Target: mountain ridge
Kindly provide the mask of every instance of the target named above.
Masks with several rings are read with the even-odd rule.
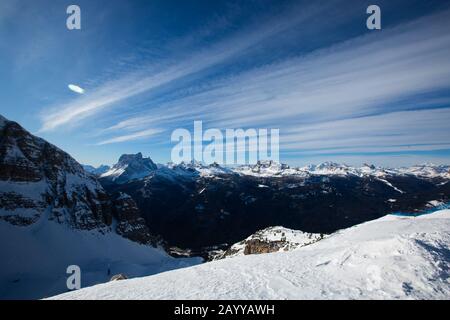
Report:
[[[389,167],[377,166],[370,164],[365,164],[359,167],[330,161],[302,166],[292,166],[282,163],[271,161],[258,161],[255,165],[222,166],[216,163],[207,165],[197,161],[185,162],[177,164],[169,163],[156,166],[150,158],[143,158],[140,152],[136,154],[125,154],[120,157],[118,162],[106,173],[100,176],[104,178],[111,176],[113,181],[124,174],[124,166],[128,165],[128,161],[122,159],[136,159],[148,161],[152,164],[150,170],[146,169],[136,173],[134,177],[123,177],[122,183],[126,182],[132,179],[142,179],[160,169],[183,170],[194,172],[203,175],[239,174],[260,177],[295,176],[320,175],[346,175],[382,177],[393,175],[412,175],[431,178],[439,178],[450,179],[450,165],[437,165],[430,163],[420,164],[404,167]]]

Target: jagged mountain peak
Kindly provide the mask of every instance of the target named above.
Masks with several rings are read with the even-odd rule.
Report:
[[[119,159],[118,162],[118,164],[129,164],[134,162],[143,160],[143,156],[141,152],[134,154],[122,154]]]
[[[141,152],[135,154],[125,154],[121,155],[118,162],[109,170],[101,175],[101,178],[112,181],[118,183],[124,183],[131,180],[143,178],[147,176],[159,168],[157,166],[149,157],[144,158]]]
[[[154,163],[150,157],[148,157],[144,158],[141,152],[134,154],[125,154],[121,155],[119,159],[117,164],[115,166],[119,165],[120,166],[126,165],[141,164],[145,165],[152,168],[153,170],[156,169],[156,164]]]

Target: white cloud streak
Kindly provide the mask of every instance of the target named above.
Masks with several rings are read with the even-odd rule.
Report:
[[[151,137],[161,132],[161,130],[159,129],[147,129],[130,134],[124,135],[119,136],[99,142],[97,145],[104,145],[124,142],[137,140]]]
[[[216,88],[164,104],[146,114],[124,120],[108,129],[113,130],[135,130],[156,123],[165,123],[170,126],[186,123],[195,119],[209,121],[210,126],[221,128],[258,127],[265,126],[281,128],[283,150],[307,150],[316,154],[331,152],[375,152],[411,150],[434,150],[446,148],[450,145],[449,133],[450,114],[449,109],[416,110],[404,111],[395,110],[400,106],[407,109],[429,108],[435,106],[450,106],[450,97],[437,99],[421,98],[420,95],[449,88],[450,84],[450,36],[445,28],[450,18],[450,11],[427,17],[382,33],[375,33],[300,57],[241,74],[224,81]],[[402,101],[413,97],[414,103]]]
[[[419,151],[436,150],[450,148],[450,142],[448,131],[450,120],[450,106],[449,108],[406,111],[389,113],[380,115],[355,118],[326,122],[310,125],[306,125],[287,132],[283,138],[283,150],[302,150],[306,152],[318,154],[329,153],[372,152]]]

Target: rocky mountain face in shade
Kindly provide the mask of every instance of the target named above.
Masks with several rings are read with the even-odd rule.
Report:
[[[80,230],[97,230],[103,233],[114,231],[126,238],[144,244],[156,244],[156,238],[151,235],[133,199],[123,193],[112,196],[108,195],[94,175],[86,172],[82,166],[68,154],[46,141],[31,134],[16,123],[0,117],[0,220],[4,220],[14,225],[26,226],[35,223],[40,219],[53,221]],[[112,230],[114,220],[116,229]]]
[[[147,226],[145,221],[141,216],[140,212],[134,200],[127,194],[120,192],[112,196],[113,199],[112,204],[114,217],[117,219],[117,224],[115,229],[118,234],[132,241],[140,243],[155,246],[163,243],[160,238],[151,234]]]
[[[13,224],[28,225],[35,222],[43,216],[50,220],[68,224],[77,229],[89,230],[98,228],[102,229],[110,225],[112,220],[111,209],[111,203],[105,191],[95,178],[86,172],[70,155],[42,139],[32,135],[16,123],[2,118],[0,129],[0,218]]]

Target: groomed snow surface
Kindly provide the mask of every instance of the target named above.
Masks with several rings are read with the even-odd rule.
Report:
[[[319,299],[450,299],[450,210],[442,210],[431,214],[418,217],[410,217],[388,216],[338,232],[314,244],[291,251],[260,255],[250,255],[215,261],[192,267],[166,272],[151,276],[103,284],[59,295],[54,299]]]

